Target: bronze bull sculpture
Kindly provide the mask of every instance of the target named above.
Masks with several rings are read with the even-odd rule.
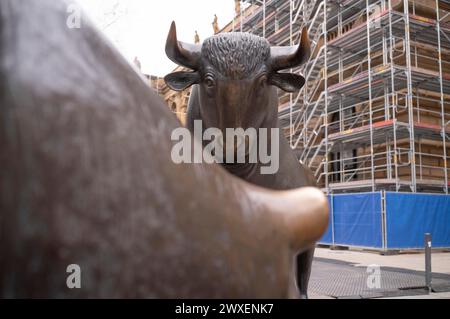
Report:
[[[318,189],[310,188],[287,191],[269,191],[236,179],[217,165],[175,164],[171,161],[171,133],[178,125],[173,114],[113,47],[84,18],[81,29],[69,29],[66,25],[68,1],[2,0],[0,4],[0,174],[0,297],[101,298],[105,297],[174,298],[220,297],[225,298],[282,298],[293,296],[294,255],[314,243],[324,233],[328,220],[326,199]],[[67,285],[67,265],[77,264],[81,270],[81,288],[70,289]]]
[[[282,73],[278,71],[299,66],[307,61],[310,55],[310,47],[306,27],[302,31],[299,45],[287,47],[271,47],[267,39],[247,33],[225,33],[215,35],[205,40],[202,44],[194,45],[178,41],[175,23],[172,23],[166,42],[166,54],[173,62],[193,70],[192,71],[171,73],[165,77],[166,82],[173,90],[182,90],[193,85],[188,107],[187,126],[193,132],[195,121],[202,120],[203,130],[213,127],[220,129],[224,137],[229,128],[240,128],[246,131],[250,128],[271,130],[275,129],[279,130],[277,88],[290,92],[300,89],[305,83],[303,76],[293,73]],[[279,164],[271,174],[266,174],[260,169],[266,165],[261,161],[250,162],[249,157],[239,163],[231,156],[231,161],[224,161],[223,166],[231,173],[253,184],[276,190],[284,190],[307,186],[316,186],[312,173],[297,160],[285,137],[281,134],[273,138],[269,134],[264,140],[267,148],[277,153]],[[297,256],[297,280],[301,297],[306,299],[314,247]],[[225,154],[229,138],[226,142],[222,142],[223,148]],[[230,148],[237,150],[237,143]],[[277,147],[271,147],[275,142]]]

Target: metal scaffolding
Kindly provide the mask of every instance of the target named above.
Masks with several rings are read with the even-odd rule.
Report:
[[[306,85],[296,94],[280,94],[279,118],[282,127],[300,161],[312,169],[319,184],[327,193],[386,190],[417,192],[449,192],[450,159],[448,155],[450,144],[450,1],[429,0],[425,1],[401,0],[247,0],[249,7],[234,22],[234,30],[250,32],[266,37],[272,45],[284,45],[297,44],[301,28],[307,27],[311,43],[312,55],[307,63],[291,71],[301,73],[306,79]]]

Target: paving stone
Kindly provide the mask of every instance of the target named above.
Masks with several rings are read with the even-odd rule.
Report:
[[[338,260],[314,257],[313,266],[309,287],[310,292],[317,296],[326,296],[336,298],[377,298],[395,296],[424,295],[429,292],[425,288],[425,277],[424,272],[407,269],[390,267],[380,267],[380,288],[374,289],[369,288],[367,281],[371,273],[367,271],[367,267],[361,266],[357,266],[357,264]],[[441,291],[450,291],[450,274],[433,273],[432,285],[437,287]]]

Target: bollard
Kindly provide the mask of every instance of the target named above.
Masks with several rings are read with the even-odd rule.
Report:
[[[427,288],[430,293],[432,289],[431,284],[432,280],[431,265],[431,253],[432,241],[431,234],[429,233],[425,233],[424,239],[425,249],[425,283]]]

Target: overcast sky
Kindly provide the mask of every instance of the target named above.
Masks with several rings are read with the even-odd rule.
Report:
[[[141,62],[143,72],[149,74],[163,76],[171,71],[175,66],[166,56],[164,52],[165,40],[172,20],[177,21],[178,39],[187,42],[194,42],[194,31],[198,30],[201,40],[213,34],[212,23],[215,13],[218,17],[219,27],[221,28],[231,21],[234,15],[234,0],[164,0],[160,1],[150,0],[77,0],[84,10],[130,62],[137,56]]]

